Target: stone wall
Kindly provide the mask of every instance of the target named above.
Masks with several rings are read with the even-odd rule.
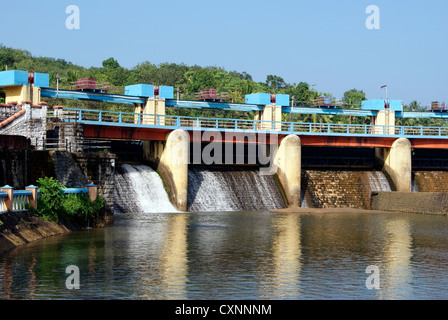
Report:
[[[390,190],[389,184],[386,177],[382,172],[370,171],[329,170],[328,170],[302,170],[302,192],[304,195],[304,206],[311,208],[340,208],[344,207],[349,208],[370,209],[370,198],[372,191],[379,191]]]
[[[58,118],[51,118],[47,123],[46,129],[47,131],[47,141],[55,145],[52,147],[71,152],[83,152],[84,131],[84,125],[79,123],[73,122],[63,122]]]
[[[25,150],[13,150],[6,148],[2,148],[0,151],[0,186],[8,185],[17,189],[22,190],[26,187],[26,161],[25,161],[27,153]]]
[[[13,135],[26,137],[30,139],[32,145],[39,149],[43,149],[46,135],[47,104],[43,103],[38,105],[32,105],[30,101],[25,101],[20,105],[13,105],[13,107],[20,107],[21,110],[26,110],[25,114],[16,119],[4,127],[0,129],[0,135]]]
[[[418,213],[422,214],[441,215],[448,215],[448,194],[444,193],[405,192],[374,192],[371,197],[371,209],[375,210],[395,212]]]
[[[415,190],[413,191],[424,192],[448,193],[448,171],[414,171],[414,186]]]
[[[21,110],[21,106],[20,106],[16,104],[0,104],[0,122],[5,120],[17,113]]]
[[[114,208],[114,203],[115,173],[116,156],[114,154],[102,153],[73,153],[74,160],[75,160],[82,170],[88,182],[97,185],[99,194],[105,198],[106,204],[106,211],[105,222],[108,224],[113,222]]]

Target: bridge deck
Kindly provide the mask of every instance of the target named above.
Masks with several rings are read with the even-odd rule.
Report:
[[[96,101],[121,104],[133,105],[138,103],[142,104],[146,104],[146,98],[114,94],[87,92],[72,90],[58,90],[51,88],[41,88],[41,97],[75,100],[90,101]],[[222,102],[196,101],[184,100],[166,99],[166,107],[202,109],[215,109],[233,111],[243,111],[247,112],[263,110],[263,106],[257,105]],[[371,117],[377,115],[377,111],[373,111],[357,109],[331,108],[305,107],[294,107],[288,106],[282,108],[282,113],[289,114],[303,114],[338,115],[360,117]],[[432,112],[396,112],[396,118],[423,118],[448,119],[448,112]]]
[[[79,109],[64,109],[65,121],[73,121],[85,124],[85,137],[90,138],[140,140],[165,140],[168,132],[178,129],[182,129],[191,132],[192,140],[196,131],[202,139],[213,136],[216,141],[227,141],[235,136],[243,137],[252,135],[259,136],[274,136],[283,137],[290,134],[295,134],[301,137],[303,145],[328,146],[377,147],[389,147],[398,138],[409,138],[415,148],[448,148],[448,127],[422,127],[338,124],[309,123],[275,122],[252,120],[209,118],[154,115]],[[204,136],[203,132],[218,132],[222,134],[210,134]],[[257,139],[254,143],[260,143]]]

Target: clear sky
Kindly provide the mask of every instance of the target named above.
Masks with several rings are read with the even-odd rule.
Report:
[[[388,84],[389,99],[400,99],[406,102],[415,100],[428,105],[432,100],[448,101],[448,1],[444,0],[317,0],[311,1],[289,0],[229,0],[225,1],[203,0],[173,0],[169,1],[137,0],[118,1],[114,0],[24,0],[3,2],[1,7],[0,30],[0,43],[6,46],[30,51],[33,55],[61,58],[86,67],[100,66],[103,60],[113,56],[124,67],[131,68],[144,61],[157,64],[165,62],[182,63],[189,65],[216,66],[251,74],[255,81],[265,81],[268,74],[278,75],[289,83],[307,82],[320,91],[331,93],[340,99],[345,91],[355,88],[364,91],[369,99],[385,97],[385,91],[379,88]],[[80,30],[66,29],[66,7],[74,4],[80,9]],[[368,29],[365,24],[370,15],[365,12],[368,5],[376,5],[379,9],[380,29]]]

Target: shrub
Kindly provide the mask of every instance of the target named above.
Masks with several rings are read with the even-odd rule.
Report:
[[[59,222],[59,219],[64,216],[64,206],[63,208],[64,195],[59,191],[65,187],[56,180],[51,177],[46,177],[37,180],[37,184],[40,192],[40,196],[38,198],[38,208],[36,213],[47,221],[52,221]]]
[[[99,195],[95,202],[91,202],[88,196],[83,194],[79,195],[74,194],[66,195],[66,196],[63,202],[63,207],[66,218],[79,219],[83,221],[88,221],[90,218],[97,217],[102,210],[104,206],[104,198]]]
[[[40,195],[38,198],[38,209],[34,211],[37,215],[42,217],[47,221],[51,221],[58,222],[62,220],[80,221],[85,222],[94,217],[97,217],[104,207],[105,202],[103,197],[99,196],[95,202],[91,202],[88,196],[81,194],[64,194],[60,191],[65,187],[56,180],[50,177],[47,177],[37,180],[38,187],[40,191]]]

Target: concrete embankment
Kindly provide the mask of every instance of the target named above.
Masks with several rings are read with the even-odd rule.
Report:
[[[422,214],[439,215],[448,215],[448,194],[446,193],[409,192],[378,192],[372,194],[371,201],[371,210],[380,210],[392,212],[418,213]]]
[[[42,239],[74,231],[82,230],[81,226],[65,223],[58,223],[46,221],[43,218],[35,216],[32,212],[21,212],[17,213],[6,213],[0,215],[1,226],[0,227],[0,254],[11,250],[19,246],[23,245]]]
[[[309,208],[293,207],[288,208],[272,210],[271,213],[278,214],[286,213],[305,214],[344,214],[342,215],[351,214],[365,214],[380,213],[382,214],[387,213],[391,213],[386,211],[372,210],[353,208]]]

